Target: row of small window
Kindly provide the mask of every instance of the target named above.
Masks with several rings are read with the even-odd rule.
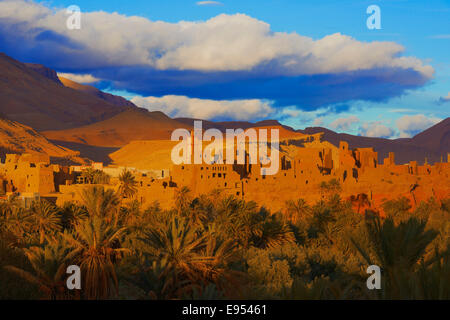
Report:
[[[30,163],[29,166],[31,168],[36,168],[36,164],[32,163]],[[18,165],[15,165],[14,168],[14,170],[17,170],[18,169]],[[8,171],[7,168],[6,171]]]
[[[223,178],[226,178],[226,173],[217,173],[217,177],[220,178],[222,177],[223,174]],[[212,173],[212,178],[215,178],[216,177],[216,173]],[[203,179],[203,175],[201,175],[201,179]],[[208,177],[209,179],[209,176]]]
[[[227,171],[227,168],[225,167],[212,167],[212,169],[210,170],[215,171]],[[203,169],[209,170],[209,167],[201,167],[201,170],[205,170]],[[186,168],[183,166],[180,168],[183,170]]]
[[[227,168],[225,167],[212,167],[212,169],[210,170],[215,171],[227,171]],[[201,167],[201,170],[204,170],[204,167]],[[206,167],[206,170],[209,170],[209,167]]]

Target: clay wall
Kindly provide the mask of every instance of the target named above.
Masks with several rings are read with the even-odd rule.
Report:
[[[6,155],[5,164],[2,168],[3,174],[8,183],[6,189],[10,192],[39,193],[44,194],[54,192],[55,188],[53,171],[53,167],[44,161],[48,158],[37,155],[23,154],[22,156],[16,155]],[[29,162],[28,160],[41,161],[45,162]]]

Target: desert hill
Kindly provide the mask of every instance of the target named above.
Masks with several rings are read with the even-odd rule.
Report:
[[[116,106],[92,95],[65,87],[56,81],[52,72],[38,65],[26,65],[0,52],[0,111],[10,119],[29,126],[39,131],[72,128],[104,120],[124,111],[131,107]]]
[[[259,127],[275,127],[280,126],[287,130],[291,131],[295,131],[294,129],[288,126],[283,125],[276,120],[265,120],[252,123],[247,121],[211,121],[199,119],[187,118],[174,118],[174,120],[184,123],[190,126],[194,126],[194,121],[199,120],[197,121],[202,121],[202,127],[206,130],[211,128],[215,128],[220,130],[224,133],[226,129],[244,129]]]
[[[61,141],[72,142],[95,146],[108,147],[120,147],[125,145],[134,140],[170,140],[171,135],[174,130],[180,128],[189,128],[188,126],[172,119],[161,112],[151,112],[141,109],[132,109],[121,113],[109,119],[85,126],[68,130],[56,131],[46,131],[42,133],[49,139]]]
[[[267,129],[270,136],[270,129],[279,129],[279,136],[280,140],[291,139],[296,139],[305,136],[301,133],[297,132],[292,128],[288,126],[283,125],[276,120],[265,120],[253,123],[245,121],[227,121],[217,122],[205,120],[188,118],[175,118],[174,120],[185,124],[189,126],[194,126],[194,120],[202,121],[202,129],[205,130],[213,128],[217,129],[221,131],[225,134],[227,129],[245,129],[253,128],[257,130],[260,129]]]
[[[135,140],[170,140],[173,131],[179,128],[192,129],[193,121],[179,121],[179,119],[172,119],[161,112],[151,112],[141,109],[134,109],[123,112],[109,119],[86,126],[66,130],[46,131],[42,132],[48,139],[52,140],[78,143],[95,146],[108,147],[121,147]],[[256,129],[267,129],[270,137],[270,129],[279,129],[279,140],[296,139],[304,136],[304,134],[288,129],[276,122],[269,121],[267,122],[260,122],[253,124],[248,123],[243,129],[252,127]],[[238,122],[225,122],[216,127],[225,133],[226,128],[241,128]],[[211,128],[216,128],[215,123],[210,121],[204,121],[202,126],[204,130]]]
[[[78,152],[56,145],[50,142],[44,137],[29,127],[7,119],[0,118],[0,157],[3,159],[6,153],[37,153],[46,154],[54,158],[72,158],[77,156]]]
[[[114,164],[119,166],[132,167],[143,170],[148,169],[152,169],[159,170],[172,168],[173,164],[171,157],[171,149],[179,142],[175,142],[168,140],[148,140],[146,141],[133,141],[117,151],[110,154],[109,156]]]
[[[139,169],[170,169],[173,165],[171,154],[173,147],[179,143],[179,141],[173,141],[166,139],[164,140],[147,140],[133,141],[113,153],[109,154],[110,160],[116,165],[128,167],[133,167]],[[306,141],[310,136],[289,131],[279,126],[270,126],[265,127],[258,127],[257,129],[262,128],[266,129],[275,128],[280,129],[280,140],[285,140],[300,139]],[[280,146],[280,154],[283,154],[292,157],[298,149],[294,146],[286,146],[285,144]],[[329,147],[327,142],[314,141],[315,146],[310,147],[317,147],[317,145]],[[227,142],[225,134],[224,136],[223,143],[223,155],[226,155]],[[203,141],[203,149],[211,143],[210,141]],[[270,140],[270,131],[268,131],[268,137]],[[307,146],[308,142],[304,144]]]

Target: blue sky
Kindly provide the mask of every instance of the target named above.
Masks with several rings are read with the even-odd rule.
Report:
[[[397,137],[411,136],[450,115],[450,0],[413,1],[407,0],[372,1],[349,1],[226,0],[214,5],[199,5],[194,1],[169,0],[165,1],[73,0],[53,0],[46,3],[14,1],[21,12],[11,16],[0,16],[0,50],[22,61],[42,63],[69,75],[88,75],[99,81],[89,83],[104,90],[122,95],[151,110],[160,109],[172,116],[189,116],[223,120],[228,119],[256,120],[275,118],[296,128],[318,125],[325,126],[337,131],[370,136]],[[82,30],[69,32],[64,28],[62,10],[72,4],[78,5],[84,14],[101,11],[106,13],[82,17]],[[381,8],[381,30],[368,30],[366,8],[373,3]],[[129,16],[144,17],[146,21],[130,21]],[[186,25],[179,21],[198,22],[198,25]],[[32,4],[36,14],[26,13]],[[50,9],[52,13],[40,11],[42,7]],[[134,38],[133,42],[124,41],[123,37]]]

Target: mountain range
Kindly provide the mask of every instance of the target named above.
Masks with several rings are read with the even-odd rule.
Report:
[[[18,129],[21,133],[20,139],[10,140],[2,145],[3,150],[15,151],[32,150],[62,155],[66,152],[73,154],[71,149],[79,151],[81,155],[94,160],[107,160],[107,152],[113,152],[135,140],[168,140],[174,129],[181,128],[192,129],[194,120],[190,118],[177,118],[173,119],[161,112],[151,112],[138,107],[124,98],[106,93],[92,86],[83,85],[63,77],[59,77],[55,71],[42,65],[20,62],[0,52],[0,113],[3,118],[0,122],[1,139],[17,135]],[[438,161],[450,151],[450,117],[411,138],[396,139],[372,138],[340,133],[321,127],[314,127],[297,130],[281,124],[275,120],[267,120],[254,123],[238,121],[213,122],[203,120],[203,129],[216,128],[220,130],[243,128],[278,128],[282,139],[294,139],[305,134],[324,133],[323,139],[337,146],[341,140],[346,140],[351,148],[364,147],[373,147],[379,154],[380,162],[391,151],[396,152],[396,163],[405,163],[413,159],[423,164],[425,157],[430,164]]]
[[[38,131],[47,130],[65,129],[77,127],[104,120],[126,110],[131,107],[114,105],[100,98],[65,86],[54,78],[54,74],[38,65],[27,65],[0,53],[0,112],[9,119],[29,126]]]

